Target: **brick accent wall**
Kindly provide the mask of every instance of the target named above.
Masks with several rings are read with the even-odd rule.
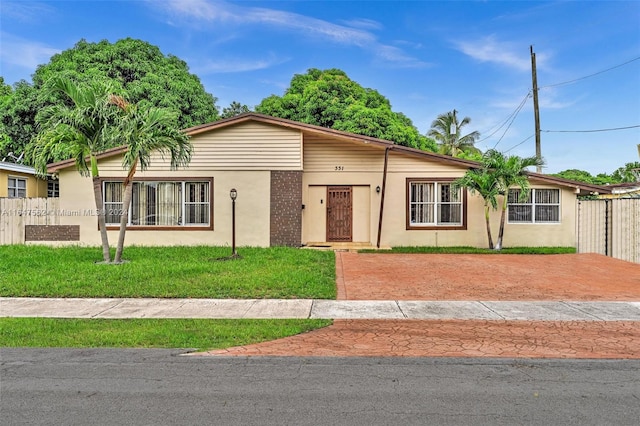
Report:
[[[25,241],[80,241],[80,229],[79,225],[25,225]]]
[[[270,187],[271,194],[270,207],[270,246],[292,246],[296,247],[301,245],[302,231],[302,171],[272,171]]]

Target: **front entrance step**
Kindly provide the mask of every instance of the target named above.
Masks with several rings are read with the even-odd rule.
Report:
[[[376,247],[370,243],[366,242],[310,242],[301,247],[307,249],[328,250],[350,252],[356,252],[360,250],[390,250],[390,247],[383,246],[379,248]]]

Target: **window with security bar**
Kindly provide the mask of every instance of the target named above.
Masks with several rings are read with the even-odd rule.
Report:
[[[451,182],[425,181],[409,181],[408,185],[409,221],[409,227],[440,227],[463,226],[463,200],[461,188],[454,189]]]
[[[510,189],[508,196],[508,219],[509,223],[560,223],[560,189],[542,189],[534,188],[528,190],[524,195],[520,189]]]
[[[211,181],[137,181],[133,183],[131,204],[128,214],[128,225],[132,226],[151,227],[207,227],[211,225]],[[123,207],[124,187],[122,182],[116,181],[114,182],[104,182],[104,205],[106,212],[106,225],[114,225],[119,224]]]

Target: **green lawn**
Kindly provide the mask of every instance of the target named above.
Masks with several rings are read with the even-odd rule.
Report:
[[[230,255],[229,247],[125,247],[124,258],[129,262],[118,265],[107,265],[98,263],[101,259],[100,248],[72,247],[57,248],[29,245],[0,246],[0,297],[127,297],[192,298],[301,298],[332,299],[336,296],[334,253],[329,251],[304,250],[293,248],[239,248],[240,259],[222,261],[217,259]]]
[[[233,320],[173,319],[143,319],[121,320],[85,319],[18,318],[0,318],[0,347],[102,347],[125,348],[187,348],[200,350],[217,349],[262,342],[305,332],[332,324],[330,320],[264,320],[249,319]]]
[[[199,298],[336,298],[334,252],[280,248],[239,248],[240,259],[223,261],[219,259],[229,255],[231,249],[216,247],[126,247],[124,256],[129,262],[119,265],[100,265],[101,253],[99,248],[73,247],[55,248],[43,246],[0,246],[0,297],[122,297]],[[329,325],[331,321],[324,320],[276,319],[272,320],[174,319],[131,319],[123,320],[24,318],[0,318],[0,347],[87,347],[192,348],[202,350],[250,344],[297,334]]]

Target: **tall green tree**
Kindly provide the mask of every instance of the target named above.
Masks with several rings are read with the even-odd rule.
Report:
[[[153,107],[146,107],[128,103],[125,99],[120,97],[117,104],[126,114],[119,123],[118,129],[122,142],[128,147],[123,157],[123,167],[129,171],[123,183],[124,187],[123,206],[121,216],[118,241],[113,263],[121,263],[128,217],[128,212],[131,206],[133,190],[133,178],[138,168],[142,171],[146,170],[150,164],[152,154],[158,154],[169,157],[171,169],[176,169],[189,163],[193,149],[188,136],[177,127],[177,117],[174,111]]]
[[[289,87],[282,96],[273,95],[266,98],[255,108],[257,112],[310,124],[387,140],[405,146],[434,151],[436,146],[434,141],[420,134],[410,120],[401,113],[392,112],[390,101],[373,89],[364,88],[356,82],[350,79],[344,71],[337,69],[320,70],[316,69],[309,69],[306,74],[296,74],[292,79]]]
[[[45,89],[40,93],[30,84],[23,80],[14,85],[11,92],[5,95],[0,103],[0,127],[1,125],[4,143],[0,147],[0,157],[3,157],[10,152],[17,153],[22,153],[32,137],[37,133],[36,114],[47,106],[53,103],[45,103],[42,99],[51,96],[59,98],[60,96]]]
[[[494,249],[494,245],[490,223],[490,207],[494,210],[498,210],[498,202],[497,198],[500,192],[499,183],[493,170],[483,167],[479,169],[471,169],[466,172],[464,176],[453,182],[453,188],[463,188],[467,190],[472,194],[477,194],[483,198],[484,204],[484,212],[489,249]]]
[[[630,162],[619,168],[614,171],[611,176],[613,180],[617,183],[640,182],[640,162]]]
[[[464,117],[461,122],[458,120],[457,111],[455,110],[439,115],[431,124],[431,128],[427,134],[431,138],[435,139],[439,146],[439,152],[446,155],[457,156],[465,152],[480,152],[474,145],[480,135],[479,131],[474,131],[463,135],[462,129],[468,125],[472,120],[468,117]]]
[[[236,101],[232,101],[228,107],[223,108],[221,116],[222,119],[234,117],[241,114],[246,113],[251,111],[249,107]]]
[[[0,158],[5,157],[9,152],[13,152],[10,149],[11,139],[7,133],[4,123],[0,119]],[[11,100],[11,96],[13,91],[10,85],[5,84],[4,78],[0,75],[0,111],[7,109],[7,105]]]
[[[562,178],[590,184],[603,185],[611,184],[618,182],[612,176],[605,173],[600,173],[595,176],[591,175],[589,172],[577,169],[568,169],[552,175],[553,176],[560,177]]]
[[[498,238],[494,247],[495,250],[501,250],[503,244],[504,228],[508,203],[509,189],[515,186],[520,188],[519,198],[522,202],[528,198],[529,183],[526,168],[536,166],[541,166],[545,163],[541,158],[534,156],[530,157],[506,156],[502,153],[496,150],[489,150],[484,154],[483,161],[483,166],[493,177],[496,183],[498,194],[502,195],[503,199]]]
[[[169,109],[177,114],[179,128],[186,128],[217,120],[219,116],[216,98],[207,92],[197,76],[190,73],[187,64],[176,56],[163,54],[159,48],[141,40],[127,38],[111,43],[106,40],[94,43],[81,40],[73,47],[53,56],[47,64],[40,65],[35,71],[32,82],[22,81],[14,85],[11,101],[5,104],[0,103],[0,123],[10,141],[0,155],[9,151],[23,152],[36,131],[36,114],[46,106],[66,101],[61,94],[48,91],[45,86],[51,78],[61,76],[80,83],[104,79],[116,87],[121,88],[131,103]],[[65,158],[51,158],[51,162]]]
[[[64,101],[47,107],[38,115],[38,123],[41,130],[34,142],[34,148],[32,152],[32,161],[40,173],[46,174],[46,168],[50,158],[55,157],[61,149],[75,159],[76,168],[81,174],[92,178],[95,204],[98,215],[98,222],[101,238],[104,263],[110,261],[109,241],[106,229],[104,204],[98,166],[97,155],[108,147],[116,145],[120,140],[120,135],[116,128],[116,124],[121,118],[121,111],[113,101],[116,88],[104,81],[87,84],[77,84],[67,78],[53,78],[47,85],[49,91],[64,94]]]

